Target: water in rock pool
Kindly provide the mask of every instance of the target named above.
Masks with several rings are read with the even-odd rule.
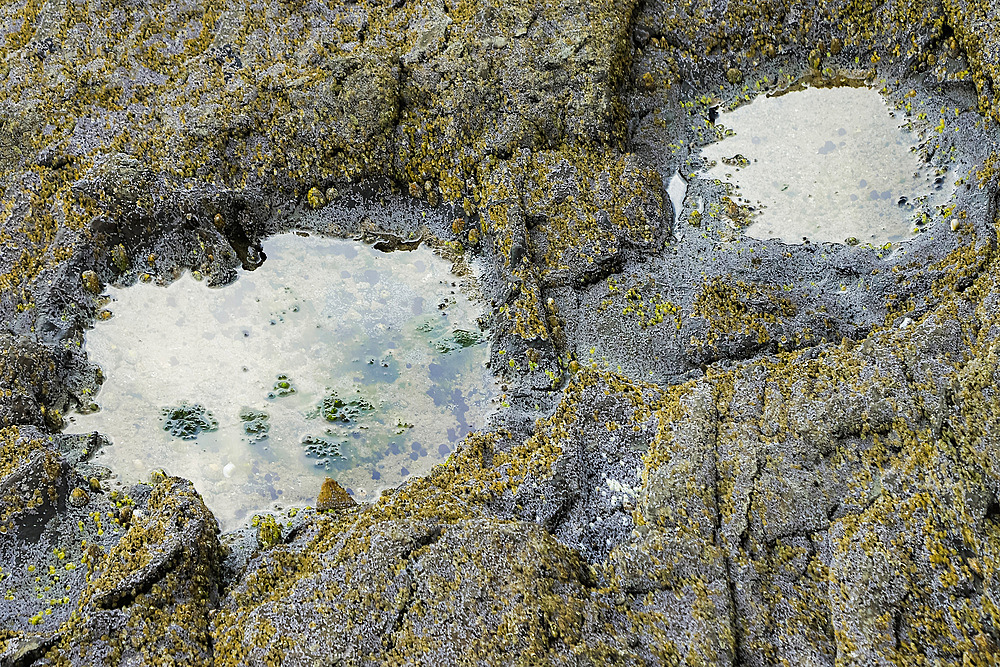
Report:
[[[313,504],[324,476],[332,476],[362,502],[444,460],[463,436],[483,424],[494,395],[493,381],[484,366],[488,347],[477,324],[477,307],[460,288],[449,264],[428,249],[384,254],[357,242],[285,234],[264,243],[268,260],[255,272],[242,274],[233,285],[215,290],[187,275],[165,288],[147,284],[110,290],[113,317],[88,332],[86,346],[91,359],[102,367],[106,380],[95,398],[100,411],[72,416],[69,431],[105,433],[113,443],[96,454],[94,462],[111,468],[122,484],[145,480],[157,468],[192,480],[226,530],[237,526],[249,516],[273,505]]]
[[[802,243],[804,238],[816,242],[893,243],[912,237],[932,207],[950,195],[953,177],[920,162],[914,149],[920,138],[899,126],[902,119],[891,114],[879,92],[866,87],[808,88],[775,96],[761,95],[748,104],[719,116],[717,123],[733,133],[703,148],[702,156],[713,163],[706,175],[733,184],[737,190],[729,217],[745,228],[746,235],[761,239],[777,238],[789,243]]]

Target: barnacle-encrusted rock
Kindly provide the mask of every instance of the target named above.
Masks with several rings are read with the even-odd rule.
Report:
[[[97,275],[94,271],[89,270],[83,272],[81,275],[82,283],[85,289],[92,294],[99,294],[101,291],[101,286],[100,281]]]
[[[349,508],[357,505],[354,500],[341,485],[337,483],[334,479],[327,477],[322,484],[317,500],[317,509],[321,511],[328,510],[336,510]]]
[[[52,656],[72,663],[101,660],[152,663],[155,656],[169,655],[174,664],[205,664],[211,660],[211,639],[208,632],[210,607],[218,592],[218,569],[222,554],[217,537],[218,524],[188,481],[167,477],[152,490],[142,519],[134,516],[116,542],[103,557],[87,566],[93,572],[81,599],[81,605],[61,631]],[[118,622],[134,629],[133,633],[116,633],[100,643],[87,638]]]
[[[89,495],[85,489],[81,487],[76,487],[70,492],[69,499],[70,504],[76,507],[82,507],[88,504],[90,499]]]
[[[530,663],[771,665],[990,664],[999,653],[1000,465],[996,452],[1000,275],[995,254],[996,136],[983,117],[1000,120],[1000,14],[989,0],[886,2],[645,2],[273,3],[248,8],[206,0],[182,7],[151,0],[136,4],[11,3],[0,60],[0,180],[4,185],[0,262],[0,554],[0,662],[14,664]],[[490,431],[471,435],[446,463],[364,508],[302,515],[301,524],[248,541],[220,596],[216,523],[191,485],[162,473],[118,496],[93,487],[85,508],[72,502],[81,450],[57,432],[61,413],[90,400],[102,377],[86,361],[83,331],[102,315],[97,274],[170,277],[188,269],[220,286],[263,261],[259,240],[289,226],[379,240],[387,250],[429,242],[457,257],[465,240],[476,249],[492,339],[491,366],[506,387]],[[930,212],[908,246],[883,250],[858,242],[800,246],[744,239],[736,228],[746,210],[701,178],[697,147],[716,137],[715,114],[762,91],[793,90],[802,75],[814,86],[870,81],[932,139],[917,148],[923,161],[962,180],[950,210]],[[688,196],[677,219],[663,183],[678,174],[688,182]],[[331,429],[368,412],[333,403],[321,407]],[[323,436],[305,445],[330,460],[341,440]],[[273,399],[295,391],[289,378],[277,378]],[[338,486],[319,505],[348,503]],[[255,415],[248,439],[266,431]]]
[[[111,249],[111,258],[116,268],[122,273],[124,273],[128,271],[131,265],[131,261],[124,245],[118,244]]]
[[[314,209],[320,208],[326,204],[326,200],[322,191],[316,187],[312,187],[307,194],[307,200],[310,206]]]

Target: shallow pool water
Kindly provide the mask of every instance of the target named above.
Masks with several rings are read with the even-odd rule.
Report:
[[[778,238],[789,243],[855,241],[876,244],[901,241],[914,236],[931,206],[951,192],[944,177],[919,161],[914,149],[920,138],[900,127],[903,118],[894,116],[879,93],[866,87],[807,88],[774,96],[761,95],[748,104],[720,115],[716,123],[733,134],[703,148],[702,156],[712,164],[706,175],[735,185],[734,203],[721,211],[752,237],[762,239]]]
[[[71,432],[101,431],[113,442],[97,454],[94,462],[110,467],[122,484],[143,480],[157,468],[192,480],[226,530],[237,526],[251,514],[272,507],[314,503],[323,477],[332,476],[362,502],[443,461],[469,431],[482,425],[494,397],[494,383],[484,366],[488,348],[477,323],[478,309],[460,287],[447,262],[426,248],[385,254],[357,242],[285,234],[264,242],[267,262],[225,288],[209,288],[188,274],[165,288],[149,284],[110,290],[112,317],[87,334],[87,352],[108,378],[95,398],[100,411],[72,416]]]

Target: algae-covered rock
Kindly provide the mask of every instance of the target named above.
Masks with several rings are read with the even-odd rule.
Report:
[[[191,604],[199,599],[198,587],[208,593],[211,578],[200,578],[199,569],[186,566],[215,541],[216,523],[201,504],[201,514],[184,511],[183,491],[164,488],[150,498],[148,487],[138,487],[125,494],[82,490],[85,483],[64,459],[70,439],[45,435],[30,427],[11,427],[0,432],[0,551],[3,555],[4,596],[0,601],[0,658],[11,664],[33,664],[43,656],[68,658],[73,664],[85,664],[80,642],[97,630],[136,622],[137,618],[158,619],[173,605],[185,611],[152,633],[182,637],[195,630],[199,622]],[[126,635],[118,634],[115,644],[90,645],[86,660],[113,659],[141,653],[142,642],[131,643]],[[141,507],[146,517],[129,528],[118,520],[119,509]],[[89,496],[85,504],[74,502],[77,492]],[[186,654],[179,643],[175,648],[178,661]],[[201,502],[188,485],[187,493],[191,501]],[[37,594],[44,589],[59,592],[51,595]],[[198,537],[199,524],[209,529]],[[141,606],[145,612],[132,613]]]
[[[260,515],[254,518],[253,523],[256,527],[256,536],[258,546],[262,549],[268,549],[282,542],[282,528],[272,515]]]
[[[332,478],[327,477],[322,484],[317,500],[316,508],[320,511],[346,509],[354,506],[357,504],[346,490]]]
[[[996,251],[996,132],[1000,53],[995,4],[982,0],[895,3],[791,2],[473,2],[193,4],[185,7],[152,0],[135,4],[21,3],[7,12],[0,67],[0,174],[4,192],[0,256],[0,664],[435,664],[990,665],[1000,656],[1000,462],[997,455],[1000,310]],[[105,311],[98,278],[168,282],[188,268],[218,287],[261,264],[260,238],[289,227],[368,239],[394,250],[425,242],[456,259],[474,245],[494,370],[504,389],[489,428],[469,436],[445,464],[360,508],[334,483],[323,486],[320,509],[237,541],[223,577],[216,521],[189,483],[161,474],[149,485],[110,491],[86,460],[100,438],[57,435],[69,410],[90,404],[103,376],[87,363],[83,332]],[[789,244],[745,238],[732,218],[734,192],[701,177],[700,146],[719,137],[718,113],[766,92],[868,81],[924,139],[914,150],[928,168],[957,181],[949,206],[929,211],[906,246],[873,247],[857,234],[846,244]],[[335,398],[319,408],[332,429],[364,416],[368,408]],[[209,413],[187,405],[173,422],[182,438],[214,426]],[[442,352],[478,342],[478,335],[436,336]],[[675,176],[686,181],[686,197],[672,204],[663,185]],[[341,440],[316,438],[313,454],[331,461]],[[248,440],[267,433],[263,413],[246,414]],[[291,396],[292,380],[279,376],[269,399]]]
[[[165,655],[176,664],[210,664],[212,657],[212,641],[208,631],[210,610],[218,596],[218,573],[222,555],[218,540],[218,524],[190,483],[176,478],[167,478],[148,491],[141,518],[134,513],[126,529],[122,529],[117,543],[90,554],[87,568],[89,578],[78,605],[67,623],[62,626],[53,647],[47,654],[55,661],[82,664],[104,661],[114,663],[153,664]],[[91,637],[107,632],[106,628],[133,628],[132,632],[110,632],[107,640],[96,642]]]

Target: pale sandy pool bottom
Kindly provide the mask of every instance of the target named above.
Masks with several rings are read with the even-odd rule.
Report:
[[[484,366],[488,349],[476,320],[481,311],[461,288],[448,263],[428,249],[383,254],[361,243],[285,234],[264,242],[267,262],[232,285],[215,290],[187,275],[165,288],[146,284],[111,291],[113,317],[87,334],[87,352],[108,378],[95,398],[101,411],[71,417],[71,432],[102,431],[113,442],[96,455],[94,462],[111,468],[121,484],[145,480],[157,468],[192,480],[225,529],[235,528],[254,513],[278,506],[313,504],[324,476],[333,476],[360,501],[366,501],[445,460],[465,434],[482,425],[493,406],[494,382]]]
[[[713,164],[704,175],[732,184],[737,189],[734,198],[750,215],[737,215],[746,235],[763,240],[776,238],[789,243],[822,242],[898,243],[913,237],[933,211],[953,191],[954,175],[941,173],[919,160],[916,150],[921,138],[901,126],[904,119],[892,113],[879,92],[865,87],[808,88],[774,96],[760,95],[750,103],[720,115],[716,123],[733,134],[703,148],[702,156]]]

